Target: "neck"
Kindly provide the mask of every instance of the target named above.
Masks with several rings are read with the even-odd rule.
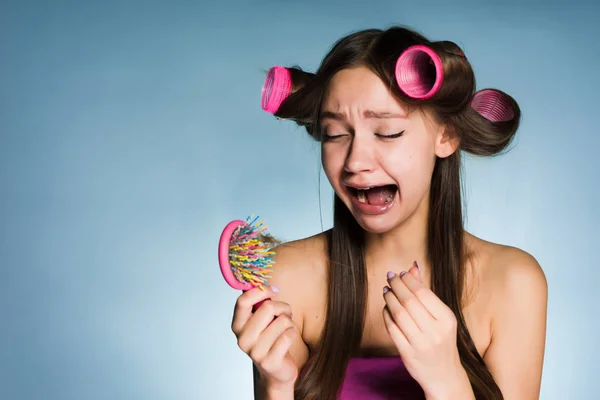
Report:
[[[411,216],[400,225],[392,230],[384,233],[365,233],[366,255],[367,268],[371,274],[384,275],[389,271],[397,273],[410,269],[415,261],[419,264],[420,273],[424,282],[428,282],[429,274],[429,266],[427,248],[428,215],[429,211],[427,195],[425,196],[418,208]]]

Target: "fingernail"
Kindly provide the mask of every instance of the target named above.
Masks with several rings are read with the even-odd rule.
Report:
[[[384,294],[388,292],[390,289],[388,286],[384,286],[383,291]]]
[[[293,315],[294,314],[290,313],[290,319],[293,319]]]
[[[416,260],[414,263],[414,266],[416,266],[419,274],[419,277],[421,277],[421,271],[419,263]]]
[[[276,286],[271,286],[271,290],[276,293],[277,293],[281,290]]]
[[[403,277],[407,272],[406,271],[402,271],[399,273],[399,277]]]
[[[387,273],[387,278],[388,280],[393,278],[395,275],[395,273],[390,271],[390,272]]]

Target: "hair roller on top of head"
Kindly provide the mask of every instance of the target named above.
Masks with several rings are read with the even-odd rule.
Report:
[[[407,48],[398,58],[395,68],[395,75],[398,86],[407,96],[416,99],[427,99],[433,96],[440,88],[444,79],[444,72],[442,60],[438,54],[430,47],[423,45],[417,45]]]
[[[499,91],[491,89],[484,89],[475,93],[470,103],[471,107],[479,114],[486,119],[492,122],[504,122],[511,121],[515,116],[513,106],[509,97],[505,94]]]
[[[262,97],[261,101],[263,110],[273,114],[278,110],[281,104],[292,92],[292,80],[290,71],[286,68],[281,66],[274,66],[269,70],[262,89]]]

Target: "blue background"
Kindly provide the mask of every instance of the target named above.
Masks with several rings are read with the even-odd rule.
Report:
[[[0,380],[1,399],[251,399],[251,361],[238,349],[229,324],[237,292],[225,285],[217,266],[216,243],[224,224],[253,212],[265,218],[272,232],[286,240],[309,236],[331,225],[332,192],[319,166],[319,147],[291,123],[276,120],[259,109],[264,70],[275,64],[298,65],[313,71],[335,40],[353,30],[405,23],[435,40],[453,40],[462,46],[475,69],[479,87],[498,87],[515,96],[523,109],[523,122],[513,151],[494,159],[465,158],[468,230],[488,240],[516,246],[533,254],[545,269],[550,289],[547,346],[541,399],[593,399],[600,391],[600,382],[593,373],[598,366],[598,253],[600,192],[596,156],[600,144],[597,117],[600,58],[598,54],[599,6],[563,2],[373,1],[223,1],[212,4],[189,1],[4,1],[0,6]]]

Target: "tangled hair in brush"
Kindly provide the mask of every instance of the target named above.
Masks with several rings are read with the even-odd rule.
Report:
[[[331,79],[340,70],[360,66],[369,68],[382,80],[399,101],[410,109],[425,111],[461,139],[459,149],[449,157],[437,159],[431,182],[427,245],[429,260],[433,266],[431,280],[432,289],[441,300],[453,310],[458,322],[457,348],[477,399],[502,399],[502,393],[475,347],[462,314],[465,268],[469,255],[464,243],[460,179],[461,150],[481,157],[495,155],[506,149],[517,131],[521,115],[519,107],[513,98],[498,89],[486,89],[475,92],[475,77],[470,63],[458,45],[449,41],[432,42],[420,34],[404,27],[393,27],[387,30],[371,29],[355,32],[337,41],[314,74],[295,67],[286,68],[292,83],[280,90],[280,103],[271,111],[277,118],[291,120],[304,127],[315,140],[320,140],[319,115],[324,94]],[[327,306],[327,317],[318,350],[312,355],[296,384],[296,399],[336,399],[349,357],[359,352],[366,312],[367,278],[364,251],[365,247],[363,231],[337,195],[334,204],[334,227],[327,232],[329,264]],[[262,95],[267,96],[276,89],[272,87]],[[433,52],[420,51],[418,46],[423,46]]]

